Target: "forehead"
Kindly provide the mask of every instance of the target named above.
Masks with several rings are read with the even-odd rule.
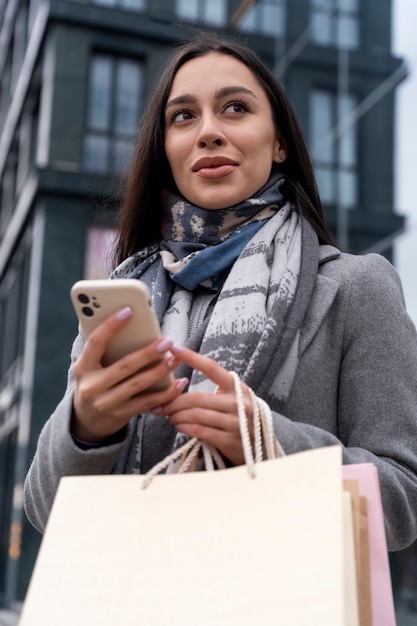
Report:
[[[264,90],[253,72],[239,60],[229,55],[215,52],[199,57],[190,60],[180,67],[174,78],[169,96],[174,97],[183,92],[192,92],[200,89],[209,90],[215,90],[225,86],[234,85],[241,85],[250,89],[258,95],[262,94],[266,97]]]

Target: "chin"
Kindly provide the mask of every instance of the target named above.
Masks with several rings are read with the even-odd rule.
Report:
[[[246,197],[236,196],[232,197],[221,193],[221,191],[214,190],[211,194],[211,198],[202,198],[191,200],[193,204],[203,209],[208,210],[220,210],[230,208],[241,202],[246,199]],[[214,199],[219,196],[222,200],[218,202]]]

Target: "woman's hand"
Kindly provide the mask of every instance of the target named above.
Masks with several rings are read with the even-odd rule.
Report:
[[[76,383],[74,397],[71,430],[76,437],[90,443],[99,442],[120,431],[129,421],[133,415],[149,412],[153,406],[171,402],[180,394],[188,383],[188,379],[181,379],[172,383],[166,390],[146,392],[149,387],[164,377],[178,365],[178,360],[169,352],[172,345],[170,340],[163,339],[157,340],[145,347],[135,351],[107,367],[101,366],[101,360],[110,339],[127,324],[131,316],[131,310],[126,308],[109,317],[90,335],[80,356],[73,366],[73,370]]]
[[[229,372],[212,359],[199,354],[189,349],[173,345],[170,350],[178,359],[204,374],[208,378],[219,387],[215,393],[190,392],[180,396],[166,404],[159,406],[154,412],[167,415],[169,423],[175,425],[177,430],[191,437],[195,437],[215,447],[235,465],[240,465],[245,463],[240,430],[237,403],[233,378]],[[252,403],[247,385],[242,384],[246,412],[248,419],[250,432],[253,431],[253,420]]]

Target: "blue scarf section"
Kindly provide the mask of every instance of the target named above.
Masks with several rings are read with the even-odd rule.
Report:
[[[197,207],[175,194],[167,194],[165,200],[165,222],[161,244],[161,255],[165,269],[169,272],[171,280],[189,290],[194,290],[199,284],[214,290],[221,289],[232,267],[246,245],[275,213],[282,207],[285,202],[280,189],[284,179],[281,174],[275,174],[270,178],[265,186],[253,197],[227,209],[211,210]]]
[[[170,276],[173,281],[183,287],[189,290],[193,290],[200,284],[205,284],[209,282],[212,290],[220,290],[232,266],[241,253],[243,249],[253,236],[262,228],[266,221],[253,222],[235,232],[224,242],[216,246],[208,247],[195,254],[191,260],[177,273],[171,273]]]

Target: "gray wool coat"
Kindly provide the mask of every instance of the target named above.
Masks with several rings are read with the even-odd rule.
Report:
[[[299,364],[284,414],[276,412],[272,406],[275,431],[286,454],[318,447],[338,444],[343,446],[344,463],[372,462],[377,466],[381,488],[389,550],[400,550],[417,538],[417,332],[406,311],[400,281],[393,267],[380,255],[356,256],[342,253],[330,246],[321,246],[320,265],[312,298],[301,331]],[[118,444],[85,451],[75,445],[69,432],[74,382],[70,367],[66,394],[40,433],[37,450],[24,485],[24,502],[27,517],[40,532],[44,530],[60,478],[65,475],[110,474],[132,437],[134,419],[127,429],[125,439]],[[161,457],[170,452],[171,438],[161,439],[161,428],[171,428],[163,421],[146,423],[145,417],[141,443],[143,450],[158,451],[149,457]],[[72,362],[78,357],[84,342],[79,335],[73,345]],[[149,470],[145,459],[140,472]]]

